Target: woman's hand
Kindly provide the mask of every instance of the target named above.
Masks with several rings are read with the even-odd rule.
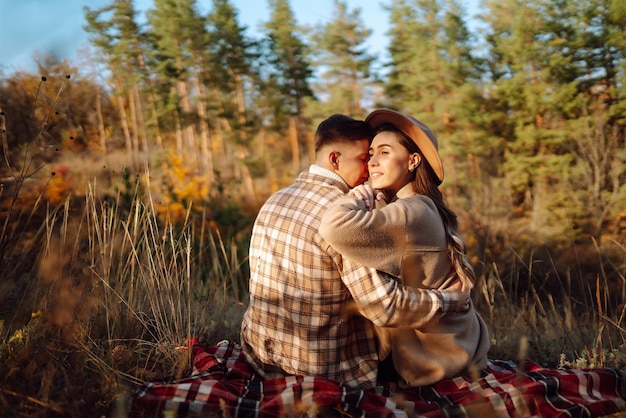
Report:
[[[360,200],[364,202],[368,210],[371,210],[374,206],[374,202],[382,200],[385,197],[383,192],[374,189],[371,185],[366,184],[362,184],[352,189],[348,194],[349,196],[353,196]]]

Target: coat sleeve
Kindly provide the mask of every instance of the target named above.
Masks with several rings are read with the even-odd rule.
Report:
[[[334,248],[343,255],[359,263],[393,275],[399,277],[401,273],[402,259],[407,243],[406,230],[407,220],[406,209],[404,205],[396,202],[388,205],[381,209],[375,209],[369,212],[362,200],[349,196],[345,196],[334,202],[323,215],[319,231],[321,236]]]

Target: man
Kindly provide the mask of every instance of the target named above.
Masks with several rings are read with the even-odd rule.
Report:
[[[366,181],[369,146],[375,132],[366,123],[343,115],[333,115],[319,125],[315,135],[316,161],[307,172],[300,173],[293,184],[271,196],[259,211],[252,233],[249,258],[250,268],[250,303],[242,321],[241,342],[244,353],[259,375],[269,378],[298,374],[331,378],[355,387],[370,389],[376,385],[378,358],[374,326],[395,327],[402,326],[415,328],[436,321],[446,313],[464,310],[469,306],[469,293],[415,290],[403,286],[391,277],[357,264],[341,256],[322,239],[318,232],[321,217],[330,202],[344,195],[349,189]]]

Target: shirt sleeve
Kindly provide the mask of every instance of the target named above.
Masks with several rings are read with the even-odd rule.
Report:
[[[425,289],[418,289],[403,285],[392,276],[369,267],[364,266],[346,257],[342,257],[336,250],[329,246],[328,250],[339,263],[342,280],[351,294],[355,302],[355,308],[364,316],[380,327],[402,327],[419,328],[427,324],[435,323],[446,314],[459,311],[459,300],[465,295],[460,291]]]

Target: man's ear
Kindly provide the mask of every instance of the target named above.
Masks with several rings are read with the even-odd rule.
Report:
[[[331,151],[328,155],[328,161],[330,165],[333,169],[337,169],[338,167],[339,152],[335,151]]]

